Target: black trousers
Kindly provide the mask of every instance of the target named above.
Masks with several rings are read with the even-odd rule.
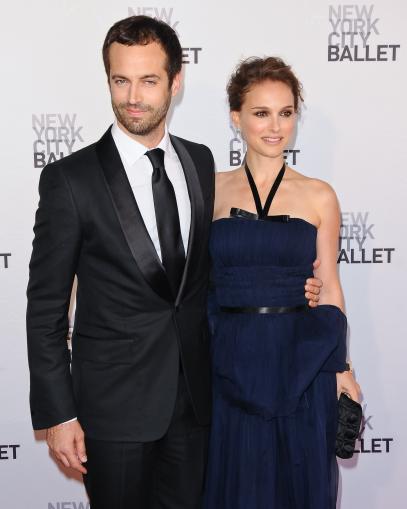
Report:
[[[208,427],[202,427],[197,423],[186,387],[184,377],[181,372],[179,379],[178,391],[174,413],[167,433],[158,441],[144,443],[134,442],[108,442],[85,438],[88,461],[86,465],[88,472],[84,477],[85,486],[89,497],[91,509],[200,509],[201,505],[208,446]]]

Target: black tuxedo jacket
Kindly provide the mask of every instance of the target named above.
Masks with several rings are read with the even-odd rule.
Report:
[[[171,135],[171,140],[184,170],[191,203],[191,227],[185,268],[178,295],[172,296],[165,272],[146,229],[109,129],[98,142],[44,168],[39,183],[40,201],[36,216],[28,289],[27,332],[31,387],[30,402],[34,429],[46,428],[77,416],[88,437],[105,440],[132,441],[148,441],[160,438],[168,427],[175,404],[180,359],[198,422],[205,426],[210,421],[210,373],[206,308],[208,277],[208,239],[213,209],[214,187],[214,164],[212,154],[207,147]],[[76,316],[72,342],[72,365],[66,341],[68,326],[67,316],[73,279],[76,273],[78,280]]]

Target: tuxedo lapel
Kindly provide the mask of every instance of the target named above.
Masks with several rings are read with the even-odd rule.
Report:
[[[132,254],[144,278],[154,291],[163,299],[171,301],[173,298],[166,274],[145,225],[133,193],[119,154],[109,129],[97,143],[96,149],[110,195],[123,232]]]
[[[185,267],[175,304],[178,305],[182,297],[188,276],[190,274],[193,257],[200,251],[199,240],[202,236],[204,215],[204,200],[196,166],[191,156],[181,141],[177,137],[170,135],[171,142],[180,160],[185,175],[191,206],[191,223]]]

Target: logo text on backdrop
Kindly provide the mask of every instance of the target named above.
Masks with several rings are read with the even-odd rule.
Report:
[[[64,502],[49,502],[48,504],[48,508],[46,509],[90,509],[90,505],[89,502],[79,502],[71,501],[73,502],[66,501],[62,501]]]
[[[369,244],[375,240],[374,229],[376,225],[369,220],[369,212],[365,211],[363,212],[343,212],[341,215],[341,220],[338,263],[363,264],[371,264],[392,263],[395,250],[393,247],[374,247]]]
[[[137,7],[128,7],[128,16],[143,15],[155,18],[166,23],[174,29],[178,36],[180,35],[178,28],[180,21],[174,19],[174,7],[143,6]],[[202,47],[182,47],[182,64],[198,64],[201,50],[202,52]]]
[[[367,403],[363,407],[363,412],[362,423],[360,433],[356,443],[354,452],[362,454],[377,453],[375,454],[382,453],[386,454],[390,453],[392,443],[394,442],[394,438],[370,437],[367,436],[374,428],[372,423],[373,419],[373,415],[368,415],[366,409],[367,411]]]
[[[380,20],[375,13],[375,6],[372,4],[352,5],[354,4],[338,4],[336,5],[329,5],[329,19],[330,31],[328,37],[328,61],[333,62],[341,62],[345,61],[349,62],[396,61],[399,55],[400,44],[389,43],[386,41],[381,41],[379,28]]]
[[[0,445],[0,460],[16,460],[17,458],[17,449],[20,448],[20,445],[14,444],[10,445]]]
[[[11,257],[11,253],[0,253],[0,269],[8,269],[9,267],[9,257]]]
[[[34,168],[42,168],[47,164],[63,158],[79,148],[77,145],[84,142],[81,132],[84,127],[77,124],[77,114],[59,113],[32,114],[32,126],[35,136],[33,145],[34,163]]]

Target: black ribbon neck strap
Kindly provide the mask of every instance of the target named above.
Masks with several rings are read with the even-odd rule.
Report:
[[[269,209],[276,193],[280,185],[284,175],[286,167],[284,162],[271,188],[265,203],[264,207],[262,207],[260,196],[252,175],[248,166],[247,162],[245,160],[245,170],[248,181],[252,192],[256,207],[257,213],[260,220],[268,216]]]

